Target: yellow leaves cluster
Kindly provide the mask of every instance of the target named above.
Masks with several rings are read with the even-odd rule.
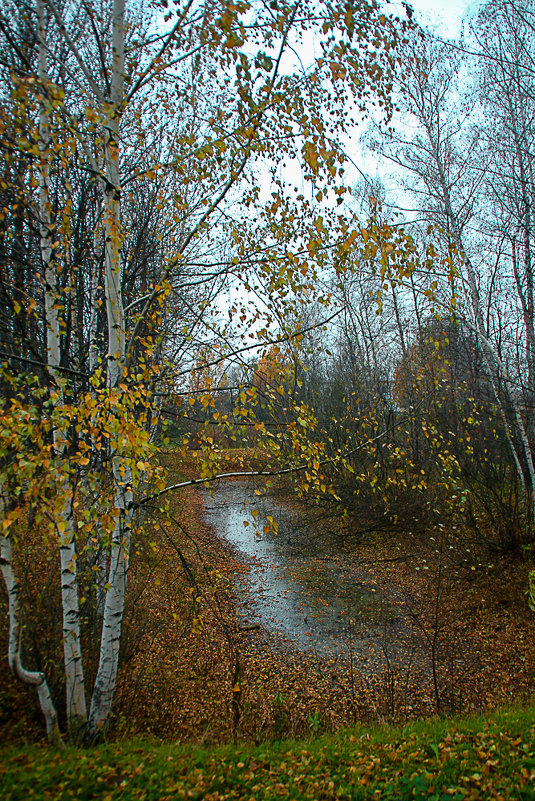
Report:
[[[117,475],[132,483],[133,491],[141,480],[160,487],[164,484],[163,473],[153,459],[157,449],[150,439],[146,423],[154,420],[152,391],[147,387],[136,383],[135,388],[126,379],[118,388],[111,390],[95,382],[91,390],[81,394],[76,403],[65,402],[60,388],[50,394],[47,389],[38,387],[32,378],[12,378],[13,392],[11,399],[0,402],[0,486],[11,499],[2,521],[3,531],[14,532],[19,521],[30,505],[36,524],[43,524],[44,529],[63,537],[67,531],[64,516],[65,505],[70,503],[80,516],[76,525],[78,532],[89,535],[95,530],[109,530],[120,513],[116,506],[116,488],[112,467],[117,464]],[[10,375],[4,368],[3,377],[7,381]]]

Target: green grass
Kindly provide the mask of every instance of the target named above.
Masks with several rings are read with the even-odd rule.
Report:
[[[207,801],[226,799],[390,799],[397,801],[408,799],[505,799],[535,799],[535,707],[523,707],[477,717],[410,723],[403,728],[381,727],[351,729],[338,734],[305,741],[207,749],[147,741],[107,744],[93,749],[56,751],[42,747],[10,747],[0,752],[0,797],[5,801],[36,799],[137,799],[200,799]]]

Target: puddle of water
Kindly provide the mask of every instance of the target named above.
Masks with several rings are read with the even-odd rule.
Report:
[[[241,482],[220,484],[210,492],[204,492],[206,521],[212,525],[219,536],[232,543],[252,567],[247,582],[240,578],[235,581],[240,597],[240,614],[253,624],[257,623],[269,631],[286,637],[302,650],[313,650],[322,655],[334,655],[354,649],[362,661],[375,662],[382,638],[394,619],[393,607],[375,586],[372,574],[352,569],[335,547],[331,537],[302,522],[268,496],[257,497],[253,488]],[[261,534],[269,514],[278,522],[278,533]],[[252,510],[259,511],[256,520]]]

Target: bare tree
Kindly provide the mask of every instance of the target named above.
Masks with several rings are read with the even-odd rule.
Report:
[[[481,50],[479,66],[483,88],[478,105],[474,106],[475,89],[462,93],[458,76],[469,82],[475,61],[467,62],[455,48],[427,37],[413,40],[411,58],[400,86],[401,103],[409,115],[408,136],[401,135],[382,140],[377,146],[387,157],[406,170],[413,178],[406,186],[417,201],[414,211],[427,224],[438,225],[447,246],[452,243],[460,259],[459,274],[449,276],[461,302],[456,311],[477,337],[513,461],[523,500],[526,542],[531,539],[534,514],[535,467],[530,437],[531,413],[521,394],[523,368],[516,358],[514,344],[505,340],[516,311],[520,311],[523,327],[513,326],[517,337],[521,335],[526,362],[531,351],[532,327],[532,309],[530,297],[531,265],[526,236],[526,169],[527,150],[518,147],[520,130],[525,128],[525,121],[511,119],[514,107],[526,109],[530,91],[512,101],[511,92],[516,92],[523,80],[509,83],[506,74],[528,42],[519,20],[514,39],[516,51],[504,56],[505,22],[492,6],[481,12],[480,25],[474,26],[475,36],[484,37],[486,50]],[[519,218],[523,223],[522,268],[518,262]],[[522,211],[513,222],[512,212],[504,213],[507,203]],[[490,113],[488,103],[503,113],[499,126],[494,112]],[[512,24],[512,4],[505,3],[507,21]],[[513,185],[519,188],[513,203],[510,190]],[[509,143],[506,148],[495,147],[505,137]],[[503,242],[511,239],[508,258]],[[506,109],[509,116],[507,125],[502,119]],[[517,297],[511,308],[511,296]]]

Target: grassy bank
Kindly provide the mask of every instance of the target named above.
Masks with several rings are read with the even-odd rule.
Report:
[[[189,798],[210,801],[230,799],[266,799],[277,798],[328,799],[341,798],[364,799],[535,799],[535,707],[525,707],[474,717],[411,722],[402,728],[389,727],[357,728],[311,740],[210,749],[140,740],[106,745],[85,751],[67,750],[60,752],[34,746],[3,749],[0,753],[0,784],[4,801],[35,799],[135,799],[139,801]]]

